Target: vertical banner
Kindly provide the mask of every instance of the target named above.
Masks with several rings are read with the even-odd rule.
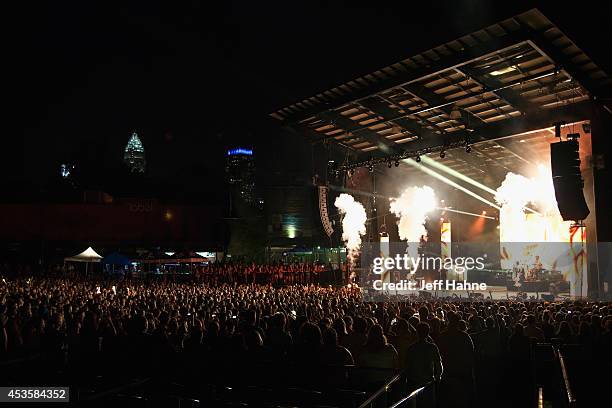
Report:
[[[587,274],[586,233],[586,227],[577,225],[572,225],[570,228],[570,248],[571,258],[573,262],[569,273],[570,291],[570,296],[574,297],[586,297],[588,294],[588,281],[586,278]]]
[[[329,218],[327,202],[328,192],[328,187],[324,186],[318,186],[319,198],[319,204],[320,216],[324,230],[328,237],[332,235],[334,231]]]
[[[380,257],[384,259],[389,257],[390,251],[389,238],[388,234],[385,233],[380,235]],[[385,269],[381,276],[382,282],[390,282],[391,280],[390,271]]]
[[[444,265],[446,259],[451,258],[451,249],[452,245],[451,234],[451,223],[447,221],[443,221],[441,224],[440,236],[441,238],[441,251],[440,256],[442,261],[442,265]],[[454,270],[446,271],[448,279],[457,279],[456,273]]]
[[[451,235],[451,222],[443,222],[441,226],[441,256],[443,263],[446,258],[451,258],[451,248],[452,244]]]

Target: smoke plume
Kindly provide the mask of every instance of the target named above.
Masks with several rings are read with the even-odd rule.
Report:
[[[362,204],[356,201],[351,195],[343,193],[338,196],[335,201],[335,205],[344,216],[342,222],[343,231],[342,236],[348,251],[347,256],[352,264],[355,257],[359,252],[360,246],[362,241],[360,237],[366,233],[366,229],[365,224],[367,219],[366,212]]]
[[[415,243],[419,243],[421,237],[427,238],[427,232],[424,225],[427,217],[427,213],[435,209],[437,202],[434,190],[428,186],[417,187],[413,186],[404,190],[400,197],[390,199],[390,211],[396,215],[399,219],[398,226],[399,235],[400,239]]]

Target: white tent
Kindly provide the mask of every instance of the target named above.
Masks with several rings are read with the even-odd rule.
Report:
[[[101,262],[102,256],[98,254],[95,250],[90,247],[89,246],[86,250],[79,254],[71,257],[68,257],[63,260],[66,262]]]

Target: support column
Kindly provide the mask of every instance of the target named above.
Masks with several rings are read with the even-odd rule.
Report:
[[[596,218],[596,229],[597,247],[593,248],[590,244],[588,249],[596,251],[596,261],[589,256],[589,269],[588,280],[590,297],[612,298],[612,217],[610,213],[612,206],[612,114],[600,103],[594,100],[591,118],[592,161],[593,173],[593,184],[595,204],[591,211],[595,210]],[[594,263],[597,267],[592,267]]]

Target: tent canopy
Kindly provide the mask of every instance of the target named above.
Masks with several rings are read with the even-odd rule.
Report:
[[[175,252],[171,257],[171,258],[176,259],[195,258],[204,258],[204,257],[197,253],[193,251],[183,251],[179,252]]]
[[[90,247],[89,246],[86,250],[79,254],[74,256],[65,258],[64,261],[73,262],[99,262],[103,257]]]
[[[108,255],[104,257],[101,261],[101,262],[105,264],[118,265],[129,265],[130,261],[128,257],[124,255],[117,252]]]

